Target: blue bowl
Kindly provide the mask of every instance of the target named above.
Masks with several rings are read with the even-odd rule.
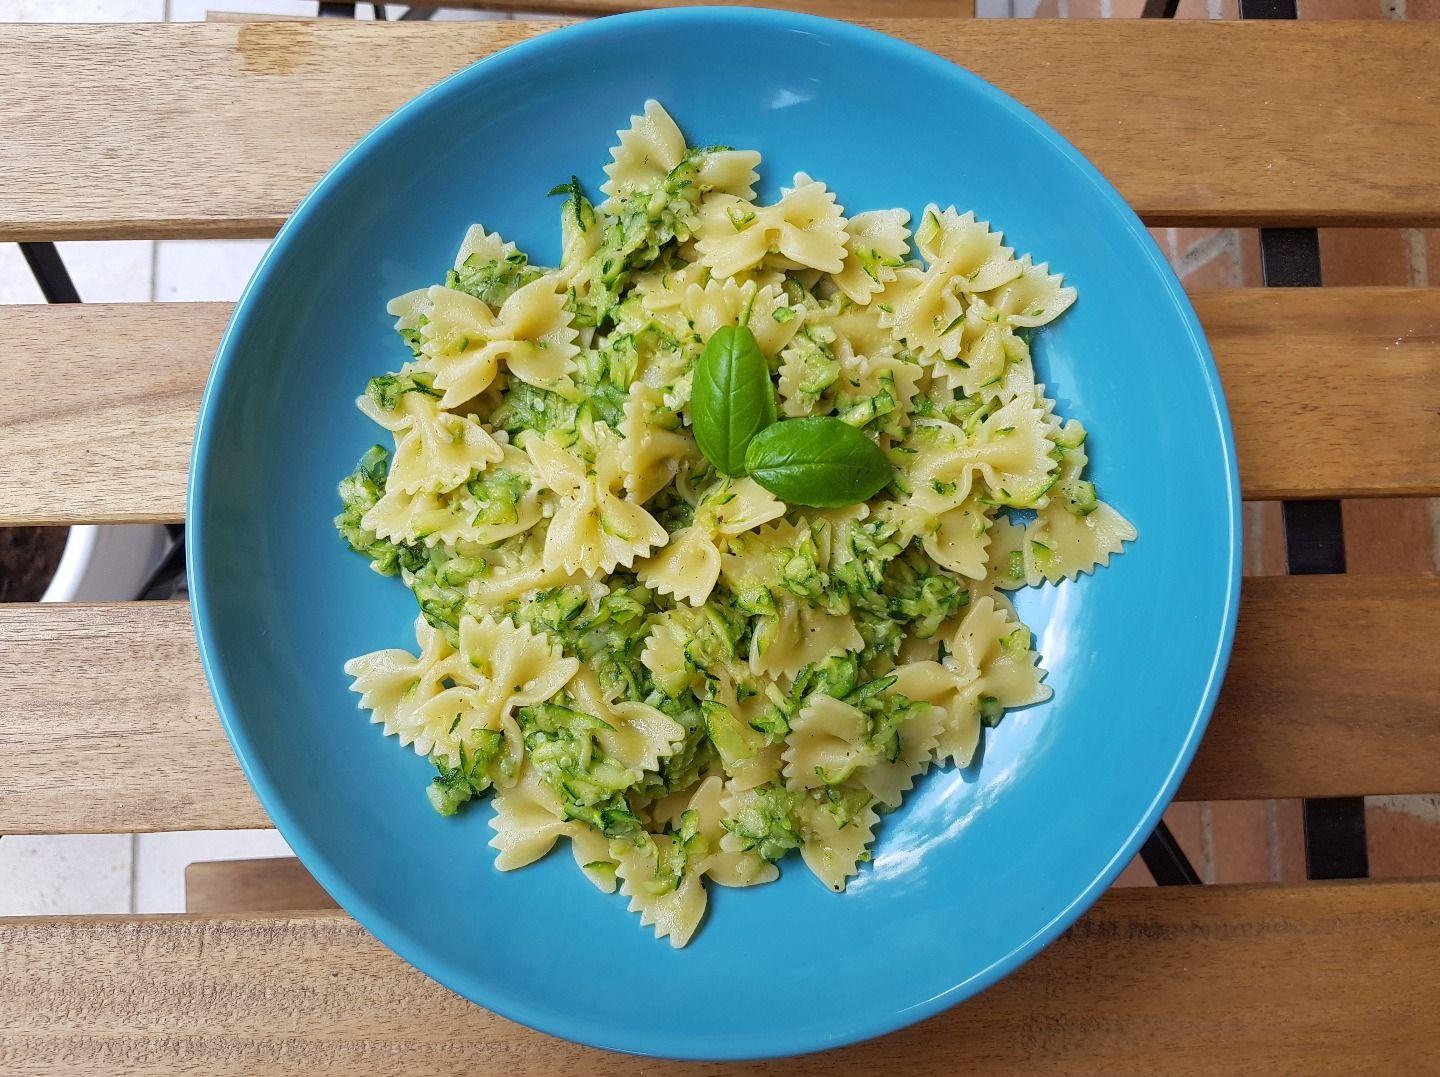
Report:
[[[1189,302],[1135,214],[1074,148],[1022,106],[956,66],[880,34],[816,18],[758,10],[689,9],[615,17],[549,33],[473,65],[410,103],[374,130],[322,180],[282,230],[247,288],[225,337],[201,408],[189,493],[190,580],[199,647],[225,730],[267,813],[327,891],[388,947],[452,990],[511,1019],[579,1042],[652,1055],[715,1059],[781,1055],[837,1046],[906,1026],[980,991],[1036,954],[1102,893],[1152,830],[1196,748],[1222,678],[1235,623],[1240,557],[1235,450],[1217,373]],[[379,578],[335,536],[335,484],[379,433],[352,405],[368,378],[406,358],[383,307],[391,296],[439,279],[467,225],[479,219],[543,262],[558,259],[558,202],[545,193],[574,172],[595,192],[615,133],[649,96],[662,100],[693,142],[760,149],[766,197],[799,169],[826,180],[848,210],[954,202],[1003,228],[1008,243],[1062,270],[1080,302],[1037,338],[1037,368],[1065,414],[1086,422],[1100,492],[1137,525],[1141,540],[1093,578],[1018,594],[1019,612],[1036,629],[1054,700],[1007,716],[969,771],[932,771],[881,828],[873,862],[840,897],[827,891],[792,857],[777,884],[738,892],[713,887],[708,920],[684,951],[652,938],[618,896],[598,895],[563,851],[520,873],[494,869],[487,806],[444,820],[426,802],[429,766],[366,721],[341,669],[351,655],[413,642],[414,600],[398,581]]]

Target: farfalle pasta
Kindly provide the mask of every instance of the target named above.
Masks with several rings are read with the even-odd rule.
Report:
[[[372,721],[435,765],[428,797],[442,816],[489,796],[496,868],[520,869],[567,843],[580,870],[676,947],[691,940],[705,915],[708,887],[767,884],[790,852],[827,888],[841,892],[884,841],[884,822],[931,766],[969,766],[1004,713],[1050,697],[1033,637],[1004,595],[1027,586],[1060,585],[1109,562],[1137,533],[1092,485],[1085,428],[1060,418],[1032,363],[1033,335],[1076,301],[1058,272],[1012,250],[989,224],[952,207],[850,209],[824,182],[796,173],[772,201],[757,197],[759,153],[693,144],[654,100],[621,131],[596,205],[576,178],[560,185],[560,265],[540,266],[500,235],[475,224],[442,277],[389,303],[402,345],[392,372],[372,378],[358,404],[384,437],[341,484],[340,534],[383,575],[397,575],[417,598],[416,649],[386,648],[345,666]],[[824,420],[881,461],[869,499],[806,498],[727,457],[723,472],[695,437],[696,408],[721,400],[701,355],[743,326],[772,423]]]

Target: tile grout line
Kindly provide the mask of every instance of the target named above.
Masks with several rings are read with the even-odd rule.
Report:
[[[139,853],[138,834],[128,834],[130,845],[129,913],[133,915],[138,911],[138,879],[139,875],[138,868]]]

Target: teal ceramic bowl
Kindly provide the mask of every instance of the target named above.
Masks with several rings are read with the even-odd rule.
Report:
[[[1137,218],[1100,174],[1044,122],[978,78],[921,50],[872,32],[810,17],[743,9],[689,9],[615,17],[549,33],[469,67],[404,107],[364,139],[317,186],[282,230],[238,304],[201,406],[189,500],[189,568],[196,627],[207,676],[229,739],[268,814],[328,892],[380,940],[443,985],[502,1015],[574,1041],[645,1054],[716,1059],[779,1055],[837,1046],[905,1026],[975,994],[1033,956],[1105,890],[1159,819],[1199,741],[1228,657],[1237,603],[1240,548],[1235,453],[1219,379],[1189,302]],[[439,278],[466,226],[479,219],[545,263],[558,258],[557,205],[545,192],[575,172],[595,191],[616,129],[649,97],[660,98],[695,143],[759,148],[765,197],[798,169],[824,179],[849,209],[954,203],[1002,226],[1008,243],[1048,261],[1079,289],[1079,304],[1037,338],[1037,367],[1064,414],[1084,419],[1102,494],[1137,525],[1141,539],[1097,576],[1018,595],[1020,614],[1036,631],[1054,700],[1005,717],[976,767],[931,772],[881,829],[873,862],[842,896],[828,892],[792,859],[777,884],[738,892],[714,887],[707,920],[690,947],[677,951],[642,928],[622,897],[599,895],[561,851],[524,872],[498,873],[488,846],[490,807],[445,820],[426,803],[427,763],[386,739],[358,708],[341,667],[349,656],[413,641],[414,600],[398,581],[380,578],[334,534],[335,486],[377,433],[352,404],[370,374],[397,367],[405,356],[384,310],[388,298]]]

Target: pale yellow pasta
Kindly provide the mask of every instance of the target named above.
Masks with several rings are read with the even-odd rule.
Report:
[[[839,892],[844,890],[850,877],[858,873],[862,857],[867,857],[879,819],[874,807],[866,806],[851,818],[845,818],[818,799],[811,797],[802,801],[802,824],[803,839],[800,849],[804,864],[831,890]]]
[[[495,815],[489,824],[496,834],[488,844],[499,852],[494,863],[499,870],[508,871],[528,866],[549,853],[560,838],[568,838],[575,861],[585,874],[602,892],[611,893],[616,889],[616,865],[610,854],[608,841],[598,832],[582,823],[565,818],[559,798],[542,782],[537,768],[526,765],[514,786],[498,790],[494,798]]]
[[[558,497],[558,505],[549,525],[543,557],[545,568],[590,574],[612,572],[619,564],[627,567],[669,538],[665,530],[639,504],[620,495],[626,476],[621,457],[621,439],[598,426],[595,433],[595,459],[592,466],[574,452],[531,433],[521,443],[536,468],[538,480]]]
[[[756,197],[758,152],[698,146],[653,99],[618,132],[597,206],[574,177],[561,184],[559,266],[549,269],[477,223],[465,235],[443,282],[406,292],[388,305],[409,358],[368,385],[358,407],[385,435],[341,485],[340,534],[382,574],[399,576],[418,598],[417,651],[381,649],[345,665],[370,719],[436,765],[428,797],[442,816],[493,793],[495,866],[507,872],[536,862],[565,839],[577,864],[600,890],[619,892],[656,936],[683,947],[705,919],[709,884],[743,887],[772,882],[789,852],[837,893],[868,863],[881,823],[932,766],[972,767],[1006,712],[1050,698],[1032,634],[1006,596],[1025,586],[1062,585],[1104,564],[1137,534],[1091,483],[1085,428],[1061,418],[1034,365],[1044,332],[1076,301],[1076,290],[971,213],[929,204],[917,219],[901,208],[867,208],[849,215],[828,186],[802,172],[771,201]],[[844,503],[844,467],[828,472],[820,439],[791,464],[800,492],[748,459],[745,441],[716,454],[714,441],[770,419],[764,375],[779,419],[843,444],[858,429],[889,463],[888,482],[864,502]],[[695,371],[722,329],[760,353],[720,396],[741,406],[718,421],[715,369]]]
[[[480,730],[501,731],[514,710],[554,697],[579,668],[578,660],[566,657],[544,636],[505,621],[462,619],[459,629],[459,648],[450,648],[422,618],[417,621],[417,638],[423,651],[419,657],[391,649],[356,658],[347,663],[346,672],[355,679],[351,689],[361,694],[363,704],[404,744],[413,744],[416,752],[459,763],[459,747]]]
[[[756,206],[736,196],[718,196],[707,201],[702,209],[697,254],[717,277],[730,277],[759,266],[771,255],[787,268],[807,268],[829,273],[839,272],[844,266],[847,239],[843,210],[824,185],[799,172],[792,188],[786,189],[778,202],[768,206]]]

